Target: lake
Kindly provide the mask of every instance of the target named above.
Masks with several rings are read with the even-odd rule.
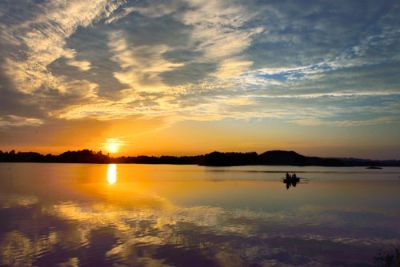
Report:
[[[368,170],[363,167],[348,168],[275,166],[208,167],[199,166],[120,164],[60,164],[0,163],[0,264],[7,266],[193,266],[374,266],[380,263],[379,257],[400,247],[400,168],[385,168],[381,170]],[[297,185],[288,187],[281,181],[287,171],[294,172],[303,179]]]

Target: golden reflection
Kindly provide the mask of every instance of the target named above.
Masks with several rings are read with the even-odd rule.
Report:
[[[110,164],[108,165],[107,174],[107,180],[108,184],[112,185],[116,183],[117,179],[117,165],[115,164]]]

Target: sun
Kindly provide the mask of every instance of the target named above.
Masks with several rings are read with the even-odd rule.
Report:
[[[118,152],[119,148],[119,145],[116,143],[108,143],[107,145],[107,149],[110,153],[114,153]]]
[[[120,141],[118,139],[114,138],[111,138],[107,139],[106,143],[105,143],[107,151],[110,153],[117,153],[119,151],[120,145]]]

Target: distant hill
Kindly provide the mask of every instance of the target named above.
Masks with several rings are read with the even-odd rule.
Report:
[[[251,165],[272,165],[319,166],[400,166],[400,160],[375,160],[351,158],[326,158],[305,156],[293,151],[284,151],[280,150],[268,151],[261,154],[254,152],[241,153],[237,152],[213,152],[208,154],[195,156],[162,156],[158,157],[154,156],[112,157],[101,152],[96,152],[86,149],[78,151],[68,151],[58,155],[52,155],[50,154],[44,155],[34,152],[15,152],[14,150],[7,152],[0,151],[0,162],[32,162],[55,163],[126,163],[149,164],[193,164],[207,166],[228,166]]]
[[[293,164],[294,165],[303,165],[307,164],[308,160],[308,158],[293,151],[286,151],[276,150],[274,151],[268,151],[261,154],[258,157],[261,164],[270,164],[279,165],[286,164],[289,162]]]
[[[292,165],[305,166],[309,165],[328,166],[342,166],[348,164],[344,161],[338,159],[330,158],[309,157],[301,155],[293,151],[284,151],[276,150],[274,151],[269,151],[265,152],[259,156],[260,158],[260,164],[265,165]]]
[[[256,152],[246,153],[227,153],[215,152],[205,155],[203,161],[199,165],[214,166],[223,166],[246,165],[283,165],[306,166],[400,166],[400,160],[373,160],[349,158],[332,158],[310,157],[299,154],[297,152],[291,151],[273,150],[275,151],[268,151],[258,155]]]

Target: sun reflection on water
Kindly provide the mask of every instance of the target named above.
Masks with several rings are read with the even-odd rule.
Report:
[[[107,180],[108,184],[112,185],[116,183],[117,179],[117,165],[115,164],[110,164],[108,165],[107,174]]]

